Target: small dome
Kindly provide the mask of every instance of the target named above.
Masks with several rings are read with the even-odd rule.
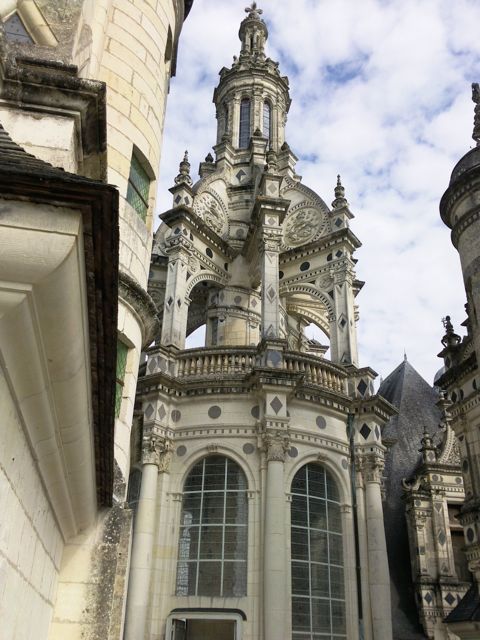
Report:
[[[480,168],[480,147],[476,146],[464,155],[460,160],[455,166],[452,172],[450,180],[450,185],[457,181],[463,174],[477,167]]]

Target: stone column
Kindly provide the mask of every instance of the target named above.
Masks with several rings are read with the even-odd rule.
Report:
[[[372,640],[372,627],[369,582],[368,547],[367,538],[367,524],[365,504],[365,485],[363,475],[362,459],[356,458],[356,491],[357,509],[358,531],[358,542],[360,558],[361,574],[361,590],[363,610],[364,640]]]
[[[332,319],[331,328],[331,335],[334,336],[332,343],[332,361],[344,364],[352,364],[358,367],[358,353],[356,329],[355,306],[355,300],[353,290],[353,283],[355,276],[353,269],[346,267],[339,271],[334,273],[334,299],[335,315]]]
[[[183,350],[185,344],[188,315],[188,302],[186,298],[186,277],[191,243],[181,231],[178,235],[173,235],[168,238],[166,250],[169,256],[162,328],[161,345],[166,346],[173,346]]]
[[[155,530],[157,497],[158,473],[167,470],[172,453],[172,445],[169,441],[150,434],[144,441],[142,479],[139,502],[134,524],[133,541],[125,623],[125,640],[144,640],[145,633],[147,609],[149,598],[150,582],[152,566],[152,554]]]
[[[392,640],[391,602],[390,595],[390,580],[385,536],[381,490],[381,479],[384,466],[383,455],[376,452],[364,455],[364,471],[367,526],[367,540],[369,572],[370,595],[373,635],[374,640]]]
[[[264,544],[264,574],[263,578],[264,596],[264,640],[279,640],[285,637],[286,623],[286,612],[288,608],[286,582],[287,570],[285,506],[284,469],[285,456],[288,449],[288,437],[280,432],[272,434],[266,434],[263,439],[266,452],[267,465],[265,501]]]

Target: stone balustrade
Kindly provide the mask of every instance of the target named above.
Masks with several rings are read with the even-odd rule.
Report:
[[[148,352],[147,375],[159,373],[187,382],[197,379],[214,380],[225,377],[229,378],[234,377],[242,378],[251,373],[256,369],[264,368],[261,364],[261,355],[256,347],[246,347],[237,347],[198,348],[174,352],[163,347],[153,347]],[[314,385],[335,393],[346,394],[347,384],[347,372],[337,365],[315,356],[297,352],[284,352],[282,361],[277,368],[290,372],[295,376],[300,375],[307,384]]]

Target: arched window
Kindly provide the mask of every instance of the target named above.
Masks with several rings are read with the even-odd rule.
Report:
[[[268,141],[271,136],[271,106],[269,102],[265,101],[263,105],[263,135]]]
[[[239,149],[247,148],[250,140],[250,101],[247,97],[241,101],[240,108],[240,114],[239,137]]]
[[[292,640],[310,640],[321,638],[328,640],[346,638],[345,599],[341,518],[338,489],[335,481],[328,471],[318,464],[307,464],[298,471],[292,483],[291,528],[292,614]]]
[[[217,454],[200,460],[189,473],[184,485],[178,555],[176,593],[182,596],[190,595],[236,597],[246,595],[248,514],[247,509],[247,480],[241,468],[232,460]]]

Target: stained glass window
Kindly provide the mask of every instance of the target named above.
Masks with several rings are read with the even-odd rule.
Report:
[[[184,485],[178,556],[176,594],[183,596],[191,595],[237,597],[246,595],[248,517],[247,510],[247,482],[244,473],[234,461],[222,456],[215,455],[206,457],[197,463],[190,472]]]
[[[122,342],[118,340],[117,345],[117,352],[116,375],[115,411],[115,416],[118,417],[120,413],[120,410],[123,393],[124,381],[128,351],[128,347]]]
[[[15,12],[5,21],[4,26],[6,38],[11,41],[15,41],[16,42],[34,44],[33,40],[29,34],[24,24],[19,15]]]
[[[250,132],[250,101],[247,97],[241,101],[240,108],[240,116],[239,139],[239,149],[248,148],[249,143],[251,135]]]
[[[133,153],[131,163],[126,200],[137,212],[144,222],[146,219],[148,208],[148,202],[150,186],[150,179],[147,173],[141,164],[135,153]]]
[[[339,640],[346,637],[345,595],[343,561],[342,530],[338,488],[335,481],[328,471],[318,464],[308,464],[301,468],[296,474],[292,483],[291,529],[292,615],[292,640]]]
[[[263,135],[265,138],[270,139],[271,133],[271,107],[269,102],[264,102],[263,107]]]

